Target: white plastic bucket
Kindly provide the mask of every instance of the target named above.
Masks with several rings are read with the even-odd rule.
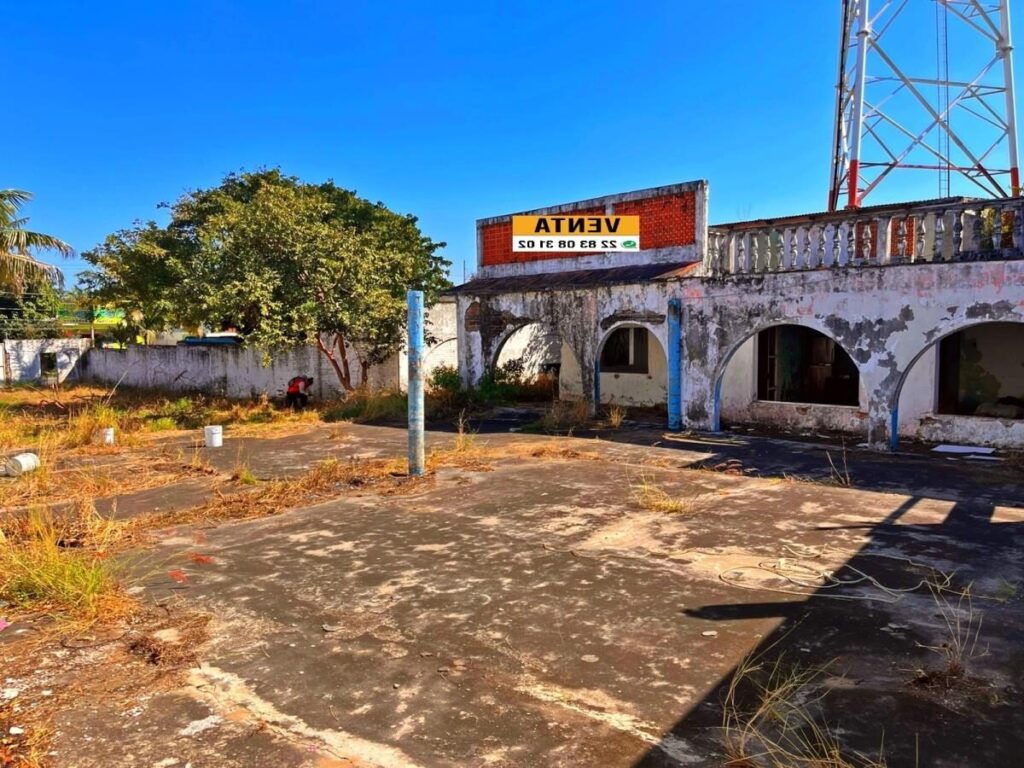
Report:
[[[223,427],[219,425],[204,426],[204,439],[206,448],[220,448],[223,444]]]
[[[115,444],[115,429],[112,427],[101,429],[101,441],[103,445],[109,446]]]
[[[31,453],[22,453],[8,459],[6,463],[6,473],[12,476],[16,476],[36,470],[40,465],[39,457],[35,454]]]

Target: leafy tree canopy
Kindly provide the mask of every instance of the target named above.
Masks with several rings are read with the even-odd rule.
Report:
[[[167,207],[171,221],[163,227],[148,221],[110,235],[103,244],[82,256],[95,268],[83,276],[83,284],[98,298],[120,308],[147,330],[204,325],[217,328],[237,327],[248,343],[270,351],[297,343],[315,343],[330,360],[346,390],[352,387],[347,349],[355,349],[362,367],[384,360],[401,345],[405,323],[406,289],[424,289],[428,299],[447,286],[446,261],[437,253],[443,246],[422,234],[413,215],[401,215],[328,182],[312,185],[274,169],[228,175],[217,188],[193,191]]]

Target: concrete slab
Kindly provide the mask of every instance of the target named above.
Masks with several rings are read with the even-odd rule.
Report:
[[[984,601],[986,657],[971,660],[973,673],[986,681],[985,697],[968,701],[972,724],[966,728],[958,703],[933,699],[910,686],[914,669],[928,664],[932,654],[921,646],[942,643],[942,627],[927,591],[907,592],[940,569],[953,572],[989,597],[1024,579],[1019,522],[997,523],[995,503],[973,493],[981,481],[907,494],[679,468],[713,458],[736,458],[737,445],[691,441],[685,448],[574,441],[603,460],[504,460],[487,473],[446,470],[416,495],[384,498],[365,491],[276,517],[207,529],[200,545],[186,528],[166,532],[150,563],[193,550],[213,558],[177,562],[185,582],[147,573],[150,598],[173,597],[215,617],[211,639],[173,705],[144,708],[130,728],[62,725],[56,745],[64,764],[125,764],[127,754],[158,757],[148,745],[174,739],[199,721],[203,747],[185,739],[191,754],[246,755],[248,736],[230,720],[265,723],[277,749],[307,749],[319,758],[392,766],[670,766],[722,764],[721,687],[746,653],[768,646],[810,665],[840,659],[828,714],[855,748],[876,752],[883,732],[895,765],[912,755],[918,741],[926,765],[1011,764],[1021,749],[1022,713],[1007,704],[1024,683],[1016,638],[1024,623],[1020,601]],[[346,426],[351,440],[336,446],[325,438],[250,447],[254,462],[284,456],[284,472],[321,456],[359,449],[398,453],[405,443],[402,430]],[[770,569],[785,558],[853,580],[857,572],[871,576],[842,587],[795,586]],[[636,489],[647,482],[690,502],[684,516],[646,511],[636,503]],[[916,463],[888,457],[893,473],[912,485]],[[874,459],[857,457],[856,471],[868,479]],[[522,440],[521,435],[493,436],[493,445]],[[821,460],[810,447],[797,461]],[[84,715],[70,711],[64,723],[77,723]],[[1007,482],[997,494],[1020,495]]]

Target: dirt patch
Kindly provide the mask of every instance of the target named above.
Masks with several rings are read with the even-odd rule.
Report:
[[[132,702],[141,694],[173,689],[183,683],[185,670],[197,659],[207,638],[209,616],[172,608],[154,608],[138,613],[123,625],[97,626],[82,632],[70,632],[46,618],[18,618],[7,628],[0,649],[4,662],[4,680],[0,698],[0,766],[26,768],[49,765],[55,721],[57,713],[86,709],[97,703]]]

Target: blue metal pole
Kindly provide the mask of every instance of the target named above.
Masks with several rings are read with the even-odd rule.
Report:
[[[680,431],[682,427],[682,402],[681,383],[682,379],[681,360],[681,325],[682,307],[680,299],[671,299],[668,303],[668,377],[667,384],[668,428],[672,431]]]
[[[424,418],[424,317],[423,292],[418,290],[409,290],[407,294],[408,310],[408,459],[410,476],[423,476],[425,469]]]

